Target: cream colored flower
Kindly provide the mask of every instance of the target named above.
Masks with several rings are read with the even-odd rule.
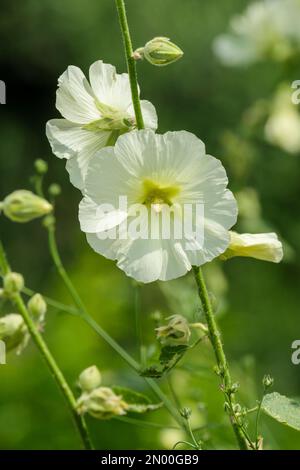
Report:
[[[228,230],[235,224],[237,216],[237,205],[232,193],[226,188],[228,181],[226,173],[220,161],[206,154],[204,143],[192,134],[184,131],[158,135],[150,130],[129,132],[117,140],[115,147],[106,148],[97,153],[90,161],[85,184],[85,196],[80,205],[79,216],[81,228],[87,235],[88,242],[95,251],[110,259],[117,260],[117,265],[128,275],[141,282],[151,282],[157,280],[169,280],[182,276],[194,265],[198,266],[210,261],[225,251],[229,243]],[[181,228],[184,224],[184,229],[181,234],[172,232],[165,234],[162,229],[163,222],[168,219],[168,210],[172,225]],[[193,208],[204,207],[204,215],[198,219],[193,213],[185,210],[187,206]],[[128,203],[126,207],[120,207],[120,198],[125,198]],[[139,228],[139,236],[133,234],[132,227]],[[136,214],[135,209],[137,205],[141,213]]]
[[[57,157],[67,159],[66,167],[70,175],[70,179],[74,186],[82,189],[90,158],[101,148],[114,144],[118,136],[136,128],[135,116],[133,108],[128,74],[117,74],[114,66],[104,63],[100,60],[92,64],[89,70],[89,82],[78,67],[71,66],[59,77],[58,84],[56,107],[65,119],[52,119],[47,123],[46,132],[53,152]],[[157,116],[154,106],[148,101],[141,101],[142,112],[146,128],[157,129]]]

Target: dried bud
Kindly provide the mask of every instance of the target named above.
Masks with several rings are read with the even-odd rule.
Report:
[[[79,377],[78,384],[79,385],[83,392],[89,392],[96,388],[100,386],[101,382],[101,374],[99,370],[96,366],[92,366],[82,371]]]
[[[35,160],[34,164],[36,172],[42,175],[46,174],[48,170],[48,166],[47,162],[42,159],[39,159]]]
[[[277,263],[281,261],[283,256],[283,252],[282,245],[275,233],[247,234],[249,233],[241,234],[230,231],[230,244],[226,251],[220,257],[220,259],[226,260],[236,256],[249,257]]]
[[[19,292],[23,289],[24,285],[24,279],[22,275],[18,273],[13,272],[9,272],[9,273],[5,275],[3,282],[5,294],[9,296],[15,294]]]
[[[28,302],[27,306],[30,313],[35,321],[38,321],[39,323],[44,321],[45,316],[47,309],[47,305],[43,297],[38,293],[32,296]]]
[[[42,198],[29,191],[25,190],[17,190],[7,196],[1,204],[1,208],[6,216],[11,220],[15,222],[24,223],[28,222],[36,218],[44,216],[52,211],[52,206],[49,202]]]
[[[78,412],[81,414],[88,413],[92,416],[97,419],[109,419],[115,416],[125,415],[128,408],[128,405],[122,400],[122,396],[116,395],[112,389],[107,387],[100,387],[95,389],[90,392],[84,392],[78,400],[77,402]]]
[[[272,387],[274,382],[274,379],[269,375],[265,375],[263,378],[263,385],[265,389],[266,390]]]
[[[0,340],[3,340],[5,343],[8,351],[22,346],[26,340],[28,334],[27,332],[27,328],[21,315],[12,313],[0,318]]]
[[[171,42],[168,38],[164,37],[156,37],[150,41],[142,48],[137,49],[132,56],[136,59],[144,58],[153,65],[159,66],[163,66],[168,65],[178,60],[183,56],[183,52],[178,46]]]
[[[188,344],[191,334],[188,322],[183,316],[179,315],[174,315],[167,318],[169,321],[167,325],[159,327],[155,329],[157,336],[158,340],[164,345],[183,345]]]

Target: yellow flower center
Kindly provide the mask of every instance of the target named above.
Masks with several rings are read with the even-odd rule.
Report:
[[[148,206],[151,206],[159,212],[161,205],[166,204],[170,206],[173,204],[173,199],[179,194],[180,190],[179,186],[174,185],[170,185],[170,186],[159,184],[149,179],[145,179],[143,182],[143,186],[142,203]]]

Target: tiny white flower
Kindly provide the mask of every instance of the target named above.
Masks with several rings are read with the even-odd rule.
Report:
[[[235,224],[237,216],[237,207],[235,199],[230,191],[226,189],[228,181],[226,173],[220,161],[206,154],[203,142],[192,134],[184,131],[167,133],[159,136],[150,130],[132,131],[120,137],[113,148],[109,147],[101,150],[90,161],[85,183],[85,196],[80,205],[79,216],[81,228],[87,235],[88,242],[95,251],[110,259],[117,260],[117,265],[128,275],[141,282],[151,282],[157,280],[170,280],[184,275],[194,265],[201,265],[224,253],[229,243],[228,230]],[[197,227],[192,214],[190,222],[193,227],[189,233],[183,232],[181,239],[172,234],[167,238],[162,235],[160,223],[167,207],[173,209],[172,218],[174,225],[182,223],[182,209],[187,205],[195,206],[204,203],[204,216]],[[140,225],[141,237],[132,236],[128,226],[135,223]],[[144,209],[143,219],[138,221],[133,209],[137,203]],[[119,200],[126,195],[129,204],[127,208],[120,208]],[[151,237],[143,237],[145,228],[150,223]],[[203,229],[203,238],[200,243],[195,234]],[[104,204],[108,205],[106,212],[102,209]],[[116,237],[116,226],[120,235]]]
[[[118,136],[136,127],[135,116],[131,96],[128,74],[117,74],[114,66],[106,64],[99,60],[91,65],[89,72],[89,82],[79,67],[71,66],[59,77],[56,104],[57,109],[65,119],[53,119],[48,122],[46,128],[46,133],[54,154],[58,157],[67,159],[66,167],[69,173],[72,184],[82,190],[89,161],[95,152],[106,146],[113,145]],[[154,106],[148,101],[141,100],[141,105],[145,128],[157,129],[157,116]]]
[[[249,257],[255,258],[261,260],[278,263],[282,260],[283,254],[283,250],[282,245],[275,233],[247,234],[249,233],[239,234],[235,232],[230,232],[230,243],[228,248],[225,253],[221,257],[221,259],[229,259],[236,256]]]

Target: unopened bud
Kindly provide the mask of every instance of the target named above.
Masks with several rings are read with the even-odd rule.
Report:
[[[33,318],[35,320],[39,322],[43,322],[44,320],[47,309],[47,305],[44,299],[41,294],[37,293],[32,296],[28,302],[27,306],[29,311]]]
[[[159,327],[155,329],[157,336],[158,340],[164,345],[184,345],[188,344],[191,334],[188,321],[187,322],[186,318],[180,315],[174,315],[166,319],[169,320],[167,325]]]
[[[27,335],[27,328],[21,315],[12,313],[0,318],[0,340],[4,341],[8,351],[16,348],[20,346],[24,343],[25,338]]]
[[[23,289],[24,285],[24,279],[22,275],[18,273],[13,272],[9,272],[9,273],[5,275],[3,282],[4,288],[5,293],[9,296],[15,294],[19,292]]]
[[[240,386],[240,384],[238,383],[233,383],[230,388],[229,391],[230,394],[232,394],[236,393]]]
[[[52,206],[49,202],[42,198],[36,195],[30,191],[24,190],[17,190],[12,193],[5,198],[0,207],[3,211],[6,216],[11,220],[15,222],[24,223],[28,222],[36,218],[44,216],[52,211]]]
[[[54,197],[56,197],[60,195],[61,193],[61,189],[60,185],[56,184],[57,183],[52,183],[54,184],[51,184],[48,190],[49,194]]]
[[[47,162],[42,159],[36,159],[34,163],[35,170],[41,175],[42,175],[46,174],[48,170],[48,166]]]
[[[120,416],[125,415],[128,408],[127,402],[123,401],[122,396],[116,395],[113,390],[107,387],[100,387],[93,390],[89,393],[85,391],[78,400],[77,403],[78,412],[81,414],[87,413],[97,419],[109,419],[115,416]]]
[[[84,393],[85,392],[89,392],[95,389],[100,386],[101,382],[101,374],[99,370],[96,366],[91,366],[83,371],[80,375],[78,380],[78,384]]]
[[[180,412],[181,416],[188,421],[191,416],[192,412],[190,408],[186,407],[184,407]]]
[[[150,41],[142,48],[137,49],[132,56],[136,59],[144,58],[153,65],[159,66],[163,66],[168,65],[178,60],[183,56],[183,52],[178,46],[171,42],[168,38],[164,37],[156,37]]]
[[[263,378],[263,385],[266,390],[272,387],[274,382],[274,379],[269,375],[265,375]]]

